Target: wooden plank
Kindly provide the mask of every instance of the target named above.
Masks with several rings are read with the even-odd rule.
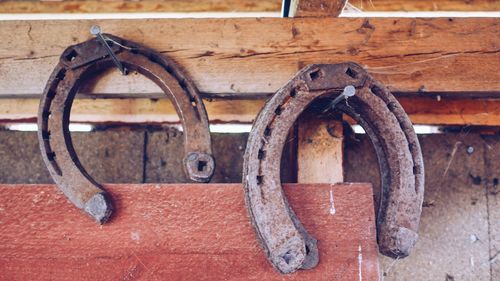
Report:
[[[176,111],[169,99],[130,99],[76,99],[72,108],[71,119],[74,122],[87,123],[104,123],[108,122],[119,123],[178,123],[179,121]],[[223,122],[228,123],[251,123],[265,103],[265,100],[224,100],[219,99],[211,101],[204,101],[210,121],[213,123]],[[39,99],[0,99],[0,121],[9,122],[14,122],[31,121],[36,120],[39,102]]]
[[[399,97],[398,99],[414,124],[443,125],[465,125],[500,126],[500,99],[456,99],[442,96],[439,100],[433,97],[420,97],[416,98],[406,97]],[[177,123],[179,119],[170,101],[166,99],[150,100],[152,99],[76,99],[72,110],[71,121],[81,123]],[[217,99],[211,101],[205,100],[205,104],[211,123],[217,123],[221,122],[228,123],[251,123],[264,105],[265,100],[223,100]],[[0,122],[35,122],[39,103],[38,99],[0,99]]]
[[[335,17],[339,16],[347,2],[347,0],[291,0],[290,6],[289,17]]]
[[[378,280],[377,251],[371,188],[370,184],[316,185],[289,185],[284,189],[292,206],[307,229],[318,239],[321,260],[317,268],[285,276],[276,272],[267,261],[256,239],[244,205],[243,190],[240,184],[185,184],[159,185],[106,185],[107,189],[113,194],[117,212],[109,224],[98,226],[81,212],[73,207],[53,185],[0,185],[0,253],[0,271],[3,279],[13,280],[238,280],[358,280],[359,275],[365,280]],[[330,191],[334,193],[336,214],[330,215]]]
[[[349,4],[350,4],[359,9],[365,11],[500,11],[500,2],[496,0],[434,0],[430,1],[414,0],[349,0]]]
[[[281,0],[263,0],[259,1],[241,0],[236,1],[220,0],[187,1],[183,0],[171,0],[109,1],[84,0],[62,1],[18,1],[9,0],[5,1],[0,1],[0,13],[106,13],[151,12],[232,12],[236,11],[241,12],[280,12]],[[348,2],[360,10],[367,11],[500,11],[500,4],[495,0],[435,0],[431,1],[411,0],[351,0]]]
[[[378,79],[395,92],[419,93],[432,92],[450,92],[473,93],[480,95],[500,92],[500,82],[498,47],[500,38],[497,18],[428,18],[424,19],[394,18],[377,18],[265,19],[246,18],[242,19],[167,19],[145,20],[98,20],[104,31],[142,43],[173,58],[185,68],[203,93],[226,93],[238,96],[251,96],[257,93],[273,93],[294,75],[301,66],[313,63],[336,63],[344,61],[355,61],[362,64]],[[0,21],[0,87],[0,96],[35,96],[41,93],[51,71],[65,47],[90,38],[89,27],[97,22],[93,20],[79,20],[59,21],[42,20],[38,21]],[[107,94],[159,94],[159,88],[141,76],[133,74],[123,78],[114,70],[96,83],[91,82],[80,91]]]
[[[281,6],[281,0],[275,0],[255,1],[249,0],[204,0],[200,1],[192,0],[141,0],[109,1],[84,0],[66,1],[38,1],[34,0],[28,1],[11,1],[0,1],[0,12],[3,13],[118,13],[141,12],[236,12],[260,12],[279,11]]]
[[[445,97],[440,97],[439,99],[433,98],[421,98],[417,99],[407,98],[399,98],[400,102],[413,123],[418,124],[449,125],[470,125],[493,126],[500,126],[500,99],[457,99]]]
[[[301,116],[298,123],[298,140],[297,163],[297,182],[302,183],[336,183],[343,182],[343,126],[340,118],[324,119],[319,118],[315,115],[306,113]]]

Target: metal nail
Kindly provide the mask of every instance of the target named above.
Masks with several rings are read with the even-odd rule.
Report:
[[[96,25],[93,25],[90,29],[90,33],[98,38],[98,39],[105,47],[111,58],[122,74],[122,75],[126,75],[128,74],[126,69],[118,59],[114,53],[104,37],[102,35],[100,26]]]

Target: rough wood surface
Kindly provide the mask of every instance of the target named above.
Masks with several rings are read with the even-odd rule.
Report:
[[[343,182],[343,127],[341,118],[333,119],[320,119],[315,116],[307,114],[300,117],[298,124],[297,170],[297,182],[302,183],[336,183]]]
[[[434,97],[420,97],[416,98],[400,97],[398,99],[414,124],[454,125],[467,125],[500,126],[500,99],[462,99],[448,98],[443,96],[438,99]],[[169,99],[128,99],[76,99],[72,109],[71,120],[75,122],[90,123],[147,123],[178,122],[179,119]],[[264,105],[265,100],[226,100],[219,99],[210,101],[204,101],[210,121],[214,123],[220,122],[233,123],[251,123]],[[0,99],[0,121],[7,122],[35,122],[39,104],[39,99]]]
[[[248,18],[244,19],[177,19],[131,20],[5,21],[0,24],[0,96],[35,96],[40,94],[61,53],[67,46],[90,38],[89,27],[97,23],[107,32],[141,43],[171,57],[184,67],[202,92],[252,96],[256,93],[273,93],[293,76],[301,66],[313,63],[333,63],[345,61],[355,61],[364,65],[371,74],[395,92],[454,92],[488,94],[500,92],[500,78],[498,54],[499,34],[498,18],[432,18],[420,19],[398,18],[347,18],[273,19]],[[80,91],[85,92],[131,94],[159,94],[159,88],[141,76],[133,74],[123,77],[115,70],[95,83],[91,82]]]
[[[36,0],[28,1],[18,1],[9,0],[5,1],[0,1],[0,11],[3,13],[102,13],[135,12],[248,12],[280,12],[281,0],[261,0],[257,1],[243,0],[205,0],[201,1],[189,0],[139,0],[109,1],[89,0],[51,1],[40,1]],[[360,10],[367,11],[500,11],[500,6],[499,1],[493,0],[428,0],[424,1],[420,0],[351,0],[348,2]]]
[[[321,261],[316,269],[296,273],[285,277],[276,272],[267,261],[257,242],[244,206],[243,191],[240,184],[196,185],[106,185],[107,189],[112,192],[118,212],[108,225],[98,226],[68,202],[53,185],[0,185],[0,270],[3,279],[12,280],[357,280],[361,275],[364,280],[378,280],[378,268],[371,189],[369,184],[329,185],[291,185],[284,188],[291,204],[307,229],[319,240]],[[330,213],[330,192],[334,193],[337,212],[333,217]]]
[[[281,6],[281,0],[267,0],[263,1],[243,0],[158,0],[117,0],[113,1],[99,0],[42,1],[35,0],[27,1],[0,1],[0,13],[93,13],[136,12],[236,12],[260,12],[279,11]]]
[[[348,0],[291,0],[289,16],[292,17],[337,17],[342,11]]]
[[[496,0],[349,0],[349,3],[358,8],[364,11],[500,11],[500,1]]]

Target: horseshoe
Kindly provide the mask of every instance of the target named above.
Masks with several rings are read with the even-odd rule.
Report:
[[[315,100],[324,98],[332,100],[348,86],[353,86],[356,92],[354,96],[337,104],[335,108],[357,120],[367,133],[374,145],[380,167],[382,195],[377,216],[377,235],[380,252],[394,258],[406,257],[416,242],[424,190],[424,168],[420,146],[411,122],[401,106],[394,97],[383,85],[376,81],[360,66],[352,62],[336,64],[323,64],[309,65],[301,70],[268,101],[256,119],[250,133],[244,157],[243,178],[246,205],[257,236],[271,264],[282,273],[291,273],[299,269],[313,268],[319,261],[318,251],[315,238],[309,235],[290,207],[283,193],[280,180],[280,164],[282,152],[288,132],[300,114]]]
[[[58,64],[50,76],[40,101],[38,116],[38,136],[43,159],[54,181],[58,187],[75,206],[83,210],[100,224],[105,223],[111,215],[113,209],[110,195],[89,175],[81,164],[73,147],[71,136],[68,128],[70,113],[73,101],[78,90],[88,79],[94,76],[99,72],[113,67],[113,61],[103,44],[95,38],[85,42],[68,47],[61,56]],[[142,74],[157,84],[172,101],[179,116],[183,127],[184,135],[184,170],[191,180],[199,182],[208,182],[213,174],[215,165],[212,153],[207,114],[204,105],[194,84],[172,60],[138,44],[111,35],[105,34],[112,51],[125,68]]]

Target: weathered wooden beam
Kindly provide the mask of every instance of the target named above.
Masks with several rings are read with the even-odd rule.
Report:
[[[146,12],[259,12],[280,11],[281,0],[275,0],[255,1],[249,0],[203,0],[199,1],[193,0],[132,0],[104,1],[95,0],[43,1],[32,0],[30,1],[0,1],[0,12],[3,13],[113,13]]]
[[[500,2],[496,0],[423,0],[425,1],[419,0],[349,0],[349,4],[350,4],[359,9],[365,11],[500,11]]]
[[[399,97],[398,99],[414,124],[445,125],[467,125],[500,126],[500,99],[459,99],[443,97],[439,99],[421,97],[417,98],[407,97]],[[76,99],[72,109],[71,119],[73,122],[92,123],[147,123],[178,122],[179,119],[169,99]],[[264,100],[222,100],[218,99],[211,101],[205,100],[205,105],[211,122],[238,123],[251,123],[264,105]],[[36,120],[39,100],[35,99],[0,99],[0,121],[19,122]]]
[[[211,94],[220,93],[251,96],[255,93],[273,93],[294,75],[301,66],[314,63],[336,63],[346,61],[354,61],[364,65],[372,75],[394,91],[411,93],[440,92],[485,93],[500,92],[500,79],[498,54],[499,32],[497,18],[441,18],[412,19],[406,18],[360,18],[262,19],[247,18],[243,19],[176,19],[134,20],[0,21],[0,96],[14,96],[39,95],[60,55],[67,46],[90,38],[89,29],[92,24],[100,24],[104,31],[142,43],[173,58],[184,67],[202,92]],[[137,94],[156,95],[160,92],[158,87],[141,76],[133,73],[123,78],[114,70],[96,83],[90,83],[80,91],[107,94]]]
[[[337,17],[342,11],[348,0],[290,0],[290,8],[288,16],[293,17]]]
[[[48,1],[18,1],[9,0],[5,1],[0,1],[0,13],[118,13],[141,12],[183,12],[187,13],[198,12],[280,12],[281,0],[264,0],[260,1],[240,0],[204,0],[198,1],[172,0],[110,1],[88,0]],[[500,4],[495,0],[435,0],[431,1],[411,0],[351,0],[348,2],[360,10],[367,11],[500,11]]]
[[[3,279],[38,280],[221,280],[245,279],[266,280],[358,280],[360,275],[365,280],[379,280],[372,192],[370,184],[314,185],[285,185],[285,191],[292,207],[308,231],[319,240],[320,262],[316,269],[300,271],[285,277],[275,271],[267,261],[258,243],[245,208],[241,184],[171,184],[151,185],[105,185],[113,195],[116,212],[110,223],[100,227],[74,207],[53,185],[0,185],[0,267]],[[329,211],[333,203],[337,212],[332,216]],[[330,192],[334,193],[334,203],[330,199]]]

